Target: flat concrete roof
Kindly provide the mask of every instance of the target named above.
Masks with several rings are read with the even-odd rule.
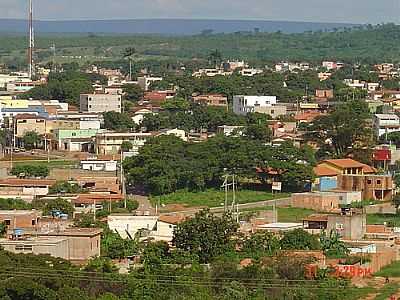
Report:
[[[0,239],[0,244],[3,245],[17,245],[21,244],[28,245],[36,245],[53,244],[57,244],[68,240],[64,237],[53,236],[45,237],[40,236],[38,237],[31,237],[24,239],[13,240],[7,239],[6,238]]]
[[[0,210],[0,215],[29,215],[34,213],[39,214],[43,213],[42,212],[37,210]]]
[[[278,223],[274,223],[266,224],[258,226],[258,228],[267,229],[281,229],[279,230],[291,229],[302,228],[304,224],[300,223],[284,223],[276,222]]]
[[[92,237],[100,234],[104,231],[100,228],[70,228],[62,231],[58,231],[38,232],[36,234],[41,237],[58,236],[60,237],[63,236],[67,237],[70,236]]]

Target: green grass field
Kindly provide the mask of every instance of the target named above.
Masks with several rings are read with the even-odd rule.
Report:
[[[400,218],[398,215],[380,214],[368,214],[367,217],[367,224],[384,224],[385,222],[393,226],[400,226]]]
[[[289,207],[281,207],[283,208],[278,208],[278,222],[293,222],[297,223],[299,222],[301,223],[304,218],[314,213],[316,213],[316,211],[308,209]]]
[[[308,209],[299,208],[291,207],[279,207],[278,209],[277,207],[278,215],[278,222],[300,222],[306,217],[312,214],[316,213],[316,211]],[[252,208],[246,209],[242,209],[241,212],[256,213],[260,212],[273,210],[273,206],[264,206],[262,207]]]
[[[49,167],[50,168],[64,168],[76,166],[78,165],[78,162],[77,161],[69,160],[61,160],[57,159],[59,160],[50,160],[50,162],[47,162],[47,160],[43,160],[25,161],[16,161],[12,164],[17,165],[45,165]]]
[[[213,207],[223,206],[225,199],[225,195],[224,191],[220,190],[211,189],[201,192],[189,192],[185,190],[181,190],[167,195],[159,196],[152,196],[150,199],[153,205],[160,203],[165,205],[172,204],[179,204],[184,205],[190,207],[202,206]],[[256,191],[248,190],[241,190],[236,192],[236,199],[240,204],[256,202],[276,199],[288,197],[290,194],[281,193],[277,193],[273,195],[269,192]],[[232,199],[232,193],[229,193],[228,198],[228,202],[231,203]]]
[[[397,261],[383,268],[378,272],[374,274],[375,276],[384,277],[400,277],[400,261]]]

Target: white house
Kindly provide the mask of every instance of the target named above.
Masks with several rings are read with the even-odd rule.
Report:
[[[217,131],[218,134],[222,134],[226,136],[239,135],[239,136],[243,134],[244,126],[232,126],[224,125],[222,126],[218,126]]]
[[[374,128],[377,136],[379,137],[385,134],[390,134],[388,133],[400,131],[400,118],[395,114],[375,114],[374,119]]]
[[[263,72],[263,70],[261,69],[250,68],[246,68],[241,70],[240,69],[239,74],[243,76],[252,77],[258,74],[264,73]]]
[[[183,140],[183,141],[187,141],[188,140],[187,135],[185,131],[177,128],[173,129],[165,129],[161,130],[159,134],[156,136],[167,135],[173,135]]]
[[[162,81],[163,79],[162,77],[158,77],[142,76],[143,77],[138,77],[138,81],[137,82],[140,87],[145,91],[148,91],[152,83],[159,81]]]
[[[253,96],[235,95],[237,96],[233,96],[233,112],[236,114],[242,115],[246,115],[248,113],[255,112],[257,108],[270,107],[277,104],[277,97],[275,96]]]
[[[134,238],[136,234],[139,230],[144,230],[149,232],[153,231],[156,227],[158,216],[139,216],[128,214],[113,214],[108,216],[107,221],[109,227],[112,231],[116,232],[123,238]]]
[[[106,160],[84,160],[80,162],[81,167],[83,170],[98,171],[116,171],[117,169],[117,161],[111,160],[112,161]]]
[[[140,125],[142,122],[146,114],[154,114],[151,110],[143,108],[135,112],[133,117],[132,118],[133,122],[137,125]]]
[[[177,225],[182,222],[186,219],[183,215],[163,215],[158,218],[155,229],[151,234],[150,236],[154,237],[156,241],[162,241],[171,242],[173,238],[174,234],[174,231]]]

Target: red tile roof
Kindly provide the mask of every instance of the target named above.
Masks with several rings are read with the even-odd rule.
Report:
[[[9,178],[7,179],[0,179],[0,186],[19,186],[17,187],[26,186],[51,186],[55,184],[57,180],[39,179],[23,179]]]
[[[77,198],[73,200],[73,203],[78,204],[93,204],[94,202],[99,203],[112,201],[110,202],[118,202],[123,200],[124,198],[122,194],[109,194],[111,195],[105,194],[79,194]]]
[[[347,159],[333,159],[322,161],[328,163],[341,168],[362,168],[366,165],[355,160],[346,158]]]
[[[308,112],[297,114],[294,117],[295,120],[298,121],[305,121],[310,122],[314,120],[316,118],[320,116],[325,115],[319,112],[311,111],[313,112]]]
[[[170,224],[176,225],[186,220],[186,217],[182,215],[163,215],[158,218],[158,221],[164,222]]]
[[[45,120],[45,118],[34,114],[19,114],[14,118],[18,120],[23,119],[36,119]]]
[[[319,177],[328,176],[328,177],[332,176],[336,176],[340,174],[340,173],[325,166],[321,165],[317,165],[313,170],[316,176]]]

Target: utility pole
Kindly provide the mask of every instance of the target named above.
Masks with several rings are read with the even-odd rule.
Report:
[[[129,61],[129,81],[132,81],[132,60],[130,56]]]
[[[236,188],[235,175],[231,175],[227,174],[223,176],[225,177],[224,182],[221,187],[223,187],[225,191],[224,210],[225,213],[229,211],[233,213],[236,211],[236,219],[238,223],[239,221],[239,205],[236,201]],[[228,197],[229,187],[232,187],[232,202],[230,206],[230,208],[228,208]],[[232,182],[230,183],[229,181],[231,178]]]
[[[28,58],[28,71],[29,77],[32,81],[34,74],[34,62],[33,58],[34,46],[34,38],[33,19],[33,0],[29,0],[29,39]]]
[[[125,182],[123,166],[123,152],[121,148],[120,164],[120,174],[121,188],[122,194],[124,198],[124,207],[126,210],[127,206],[127,203],[125,187]]]

